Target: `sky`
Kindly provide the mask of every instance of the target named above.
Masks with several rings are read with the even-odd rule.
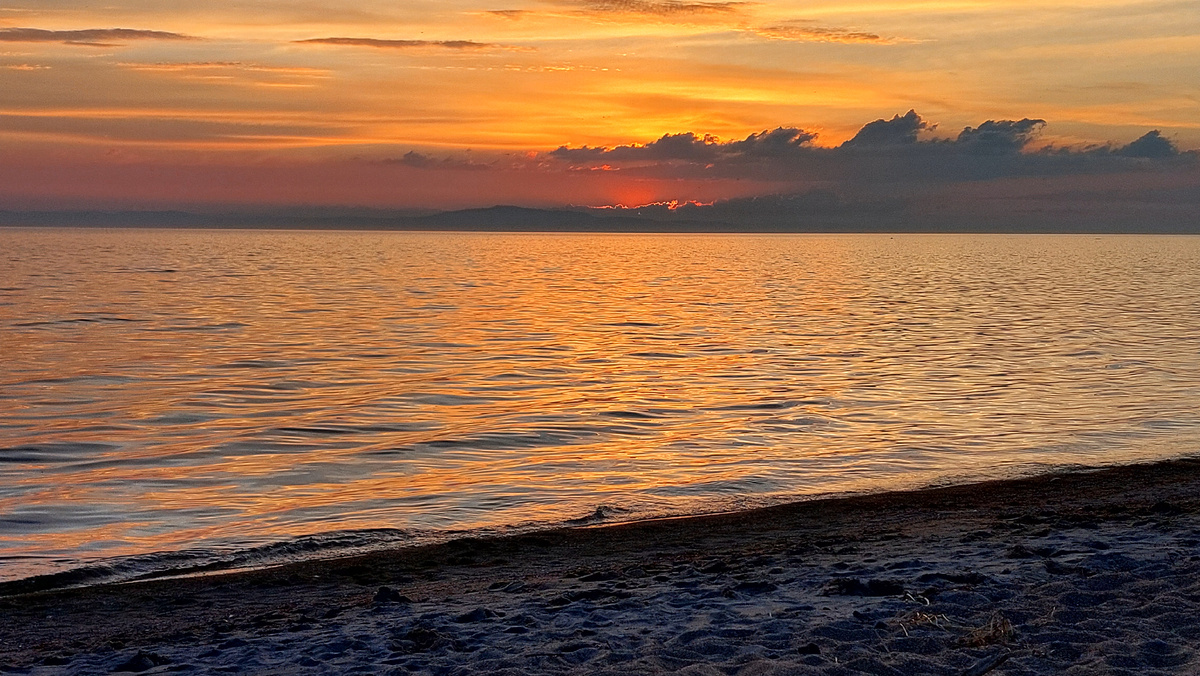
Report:
[[[162,0],[9,0],[0,7],[0,209],[135,209],[260,207],[305,205],[444,209],[502,204],[537,206],[710,202],[762,195],[827,193],[858,200],[918,195],[971,202],[981,194],[1024,200],[1125,190],[1133,200],[1200,200],[1196,161],[1200,140],[1200,18],[1194,1],[1019,2],[1015,0],[848,1],[534,0],[352,0],[336,3],[272,0],[210,0],[186,5]]]

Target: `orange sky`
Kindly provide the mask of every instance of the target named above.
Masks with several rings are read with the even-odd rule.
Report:
[[[868,122],[914,108],[937,127],[923,134],[949,137],[989,119],[1045,118],[1040,142],[1060,144],[1126,143],[1154,128],[1185,150],[1200,147],[1200,15],[1193,2],[1127,1],[1026,3],[1007,0],[903,2],[616,0],[356,0],[340,3],[211,0],[186,9],[161,0],[114,0],[101,7],[79,0],[12,0],[0,12],[0,208],[308,203],[440,207],[508,202],[601,204],[630,199],[712,199],[778,189],[772,180],[685,180],[567,172],[544,161],[554,148],[647,143],[667,133],[694,132],[731,140],[784,125],[816,133],[817,146],[836,146]],[[414,151],[441,163],[423,167],[395,162]]]

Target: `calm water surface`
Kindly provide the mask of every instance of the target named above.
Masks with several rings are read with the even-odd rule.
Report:
[[[1092,465],[1196,453],[1200,444],[1200,237],[547,235],[302,232],[0,230],[0,581],[88,566],[96,580],[209,563],[243,565],[444,537],[455,530],[497,530],[738,508],[832,492],[876,490],[1025,473],[1049,466]]]

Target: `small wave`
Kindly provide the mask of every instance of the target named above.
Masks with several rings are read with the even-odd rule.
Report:
[[[427,422],[401,423],[381,425],[369,425],[357,426],[355,429],[362,432],[369,433],[407,432],[420,431],[425,431],[436,429],[442,425],[436,422],[431,421]]]
[[[141,322],[146,320],[122,317],[80,317],[73,318],[50,320],[44,320],[25,322],[18,322],[13,325],[20,327],[37,327],[84,323],[123,322]]]
[[[1141,360],[1127,360],[1123,361],[1112,363],[1105,366],[1106,369],[1111,370],[1118,370],[1139,367],[1149,366],[1148,362]]]
[[[618,327],[625,327],[648,328],[659,327],[663,325],[657,323],[633,321],[626,321],[624,322],[617,322],[604,324],[605,326]]]
[[[0,597],[66,588],[270,567],[305,560],[347,556],[412,542],[416,537],[412,532],[398,529],[369,529],[353,531],[340,531],[299,537],[289,540],[232,551],[195,549],[172,552],[159,552],[104,560],[63,571],[4,582],[0,582]]]
[[[437,423],[425,422],[416,422],[414,423],[401,423],[382,425],[321,425],[286,427],[275,428],[273,432],[290,435],[333,436],[345,435],[417,432],[427,431],[438,428]]]
[[[632,510],[617,507],[613,507],[605,505],[599,505],[592,513],[580,518],[567,520],[563,523],[573,526],[579,526],[590,525],[607,522],[630,514]]]
[[[125,269],[115,270],[114,273],[119,274],[153,274],[176,273],[180,270],[173,268],[131,268],[129,269]]]
[[[504,400],[502,398],[492,397],[481,397],[464,395],[448,394],[415,394],[406,396],[407,398],[420,403],[438,406],[464,406],[486,404]]]
[[[5,448],[0,448],[0,464],[14,463],[33,464],[63,463],[115,452],[120,447],[109,444],[81,442],[49,442],[45,443],[24,445]]]
[[[145,329],[150,332],[210,332],[231,331],[241,329],[247,327],[247,324],[234,321],[211,324],[187,325],[176,325],[151,328]]]
[[[55,378],[44,378],[15,383],[15,385],[59,385],[82,384],[117,385],[132,383],[138,380],[130,376],[110,375],[98,375],[94,374]]]
[[[191,412],[184,413],[182,412],[163,415],[147,419],[144,422],[151,425],[193,425],[207,423],[219,418],[214,415]]]
[[[605,411],[598,414],[606,417],[610,417],[632,419],[644,419],[648,420],[661,418],[665,416],[645,412],[628,410],[620,411]]]
[[[290,362],[274,360],[239,360],[214,367],[214,368],[231,369],[254,369],[283,368],[289,366]]]
[[[325,436],[355,434],[358,430],[342,428],[320,427],[284,427],[282,428],[276,428],[278,432],[286,433],[312,435],[321,435]]]
[[[776,401],[774,402],[766,402],[743,404],[737,404],[710,408],[706,410],[721,411],[733,411],[774,410],[782,410],[792,408],[799,404],[795,401]]]

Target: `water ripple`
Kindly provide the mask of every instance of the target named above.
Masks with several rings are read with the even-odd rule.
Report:
[[[493,532],[739,508],[835,492],[887,489],[1009,475],[1053,466],[1109,463],[1200,452],[1200,237],[547,235],[182,231],[0,230],[10,264],[0,272],[3,359],[0,364],[0,581],[39,575],[49,585],[241,566],[434,539],[465,531]]]

